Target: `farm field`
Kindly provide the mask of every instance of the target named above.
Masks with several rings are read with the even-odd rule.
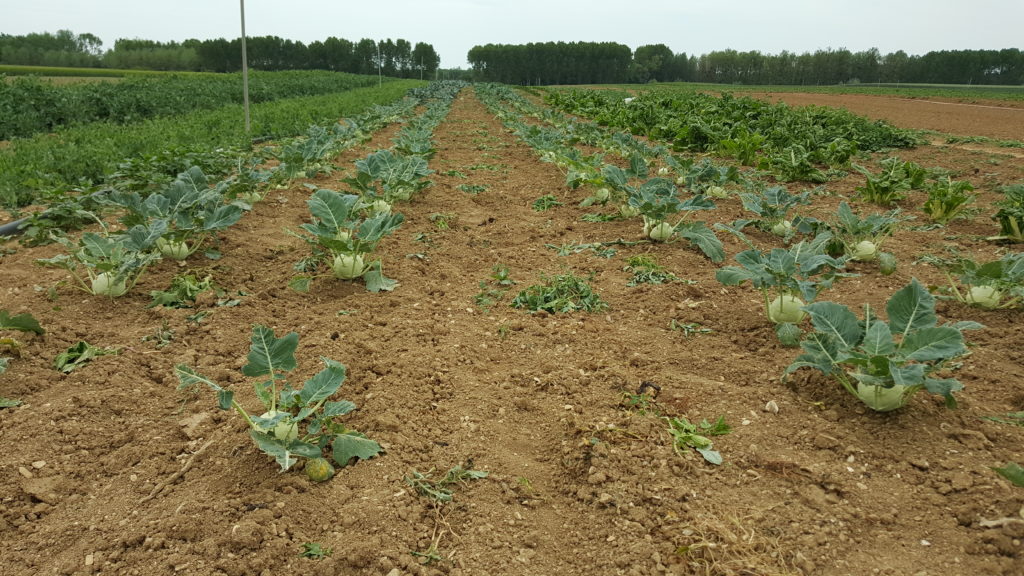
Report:
[[[858,114],[886,121],[902,128],[932,130],[948,134],[964,136],[981,136],[994,139],[1021,140],[1024,136],[1024,103],[1017,101],[989,100],[973,100],[969,103],[959,102],[949,98],[936,98],[922,97],[910,103],[906,99],[872,95],[832,95],[789,93],[782,94],[753,93],[748,95],[775,101],[782,101],[793,106],[840,106]]]
[[[799,214],[830,222],[844,200],[860,213],[887,213],[856,196],[866,176],[848,165],[820,184],[788,181],[706,152],[675,151],[693,165],[666,166],[668,154],[651,155],[650,179],[662,168],[692,191],[723,188],[712,209],[693,212],[719,239],[722,259],[678,236],[666,243],[649,241],[640,218],[598,220],[585,214],[615,214],[611,205],[578,206],[598,193],[588,156],[632,172],[628,156],[598,148],[579,127],[564,141],[552,142],[542,128],[557,114],[524,115],[551,104],[489,86],[463,87],[432,131],[431,184],[391,208],[405,218],[373,251],[394,290],[368,291],[371,280],[314,279],[305,292],[295,291],[296,264],[310,256],[309,243],[293,233],[308,231],[312,190],[356,191],[357,161],[397,145],[413,111],[397,112],[323,161],[293,172],[219,235],[219,259],[156,260],[128,293],[113,299],[76,290],[67,271],[35,263],[67,252],[60,244],[26,247],[12,240],[0,246],[0,310],[36,317],[46,334],[1,331],[22,344],[0,352],[11,358],[0,378],[0,397],[22,401],[0,411],[0,536],[5,544],[0,574],[274,574],[785,575],[1014,575],[1024,573],[1024,492],[991,469],[1024,459],[1024,390],[1024,319],[1020,309],[985,309],[945,298],[935,304],[940,323],[974,320],[985,328],[963,332],[969,350],[942,373],[963,383],[956,410],[923,390],[894,412],[875,413],[831,378],[805,368],[781,379],[801,350],[781,344],[757,289],[720,283],[716,273],[752,245],[765,250],[797,244],[751,226],[738,235],[713,226],[752,217],[737,194],[782,185],[792,194],[813,189]],[[876,262],[848,261],[846,273],[816,299],[884,311],[886,301],[914,279],[935,289],[949,284],[940,262],[959,256],[987,262],[1021,250],[1019,245],[985,240],[1001,231],[993,219],[1006,186],[1024,182],[1021,149],[946,143],[936,137],[933,144],[856,153],[851,160],[875,173],[891,155],[971,184],[978,198],[966,216],[932,227],[921,209],[929,194],[916,188],[895,202],[905,220],[883,245],[899,262],[894,274],[882,275]],[[298,465],[285,473],[254,444],[239,413],[220,410],[210,389],[180,390],[176,366],[186,366],[230,389],[251,414],[260,403],[244,368],[255,324],[298,335],[296,381],[313,377],[326,357],[348,367],[339,395],[358,406],[343,422],[379,443],[382,453],[340,468],[329,482],[313,483]],[[901,127],[992,138],[1021,138],[1024,121],[992,116],[986,108],[957,107],[955,116],[929,116],[920,102],[874,96],[784,96],[792,104],[839,105]],[[512,306],[527,287],[570,275],[588,284],[605,305],[592,312],[528,311]],[[152,306],[150,295],[186,273],[217,285],[181,307]],[[80,341],[115,350],[65,372],[54,369],[54,358]],[[708,435],[722,463],[715,466],[680,430],[683,421]],[[706,157],[718,167],[736,166],[735,179],[696,171]],[[511,131],[516,126],[532,142],[578,152],[541,154]],[[568,169],[578,170],[581,187],[566,186]],[[463,473],[447,486],[440,481],[447,471]],[[640,136],[633,150],[651,150]]]

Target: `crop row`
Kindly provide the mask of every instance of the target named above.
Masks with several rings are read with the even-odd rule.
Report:
[[[962,331],[982,327],[971,321],[938,326],[934,310],[936,297],[915,280],[889,298],[886,321],[867,308],[861,320],[846,306],[814,300],[841,278],[854,275],[846,270],[847,261],[877,262],[881,274],[891,274],[897,265],[894,257],[879,248],[903,221],[898,212],[858,214],[844,201],[832,217],[820,219],[800,214],[813,191],[791,194],[782,186],[766,186],[755,170],[722,183],[733,188],[752,217],[713,225],[689,219],[695,211],[716,209],[709,195],[727,199],[731,193],[721,186],[701,186],[694,178],[692,161],[674,157],[662,147],[614,146],[630,138],[622,134],[590,139],[591,145],[605,143],[628,159],[628,169],[604,162],[601,155],[586,155],[573,145],[581,134],[602,131],[573,118],[547,113],[503,87],[491,87],[477,91],[501,120],[546,161],[553,162],[568,174],[586,173],[586,178],[567,177],[569,187],[581,181],[599,189],[581,205],[616,203],[619,210],[600,219],[642,218],[644,237],[655,244],[685,239],[715,263],[724,261],[724,250],[714,231],[733,234],[750,248],[735,256],[738,265],[720,267],[715,277],[725,285],[750,284],[762,293],[766,315],[782,344],[803,349],[786,373],[808,366],[832,376],[873,410],[888,411],[903,406],[916,391],[923,389],[943,396],[954,405],[953,393],[962,387],[956,379],[933,376],[955,358],[967,352]],[[1024,299],[1024,253],[1010,253],[988,263],[962,259],[949,264],[950,284],[939,295],[984,308],[1019,307]],[[785,244],[761,250],[744,230],[749,227],[778,237]],[[917,175],[923,183],[927,172],[914,164],[892,161],[887,164]],[[1017,200],[1024,186],[1009,186],[1007,203]],[[875,201],[866,191],[881,178],[867,173],[868,183],[860,196]],[[528,123],[521,113],[547,123]],[[725,168],[711,173],[729,174]],[[947,192],[953,180],[946,178]]]
[[[151,118],[173,116],[242,102],[242,79],[240,74],[190,74],[186,75],[165,75],[131,76],[116,82],[89,82],[70,84],[56,84],[29,76],[0,79],[0,140],[9,140],[53,131],[60,128],[96,122],[131,123]],[[249,95],[251,103],[269,102],[282,99],[329,94],[375,85],[380,81],[374,76],[309,71],[263,72],[254,71],[250,76]]]
[[[166,166],[165,173],[173,176],[194,163],[215,162],[215,156],[225,155],[230,160],[251,147],[252,141],[287,138],[303,133],[310,125],[327,122],[356,113],[370,105],[391,102],[399,98],[409,89],[424,84],[419,81],[394,81],[380,87],[360,88],[332,94],[285,99],[252,106],[252,133],[245,133],[242,106],[233,104],[213,110],[199,111],[173,117],[153,119],[130,125],[99,122],[60,130],[52,135],[40,135],[15,141],[0,150],[0,206],[13,208],[31,203],[51,203],[65,196],[87,194],[103,187],[105,181],[119,172],[125,162],[140,162]]]
[[[329,126],[312,126],[306,136],[274,149],[278,162],[271,167],[253,166],[221,181],[209,180],[199,167],[193,166],[167,184],[114,190],[93,199],[110,215],[119,214],[117,231],[98,214],[91,214],[100,232],[84,232],[77,241],[55,233],[52,237],[66,248],[66,252],[36,263],[69,270],[79,288],[95,296],[117,298],[129,293],[147,267],[163,258],[184,261],[205,247],[207,257],[218,258],[217,235],[240,220],[268,187],[335,169],[330,159],[351,146],[367,140],[373,132],[387,124],[413,116],[392,140],[393,147],[376,150],[355,163],[355,176],[343,180],[355,193],[318,189],[307,199],[311,218],[294,234],[307,242],[311,254],[294,265],[299,274],[288,284],[298,291],[308,291],[313,278],[330,277],[344,282],[362,278],[371,292],[392,290],[397,282],[384,276],[380,260],[370,262],[377,243],[400,226],[405,218],[393,210],[393,204],[407,200],[429,184],[427,163],[436,150],[431,140],[434,129],[445,117],[462,83],[446,82],[411,91],[406,99],[388,107],[375,106],[360,116]],[[183,387],[201,385],[216,391],[222,409],[234,409],[243,417],[257,446],[287,470],[302,458],[309,459],[304,469],[314,480],[325,480],[333,474],[333,465],[321,456],[327,448],[338,466],[377,455],[381,447],[365,436],[332,421],[356,408],[350,401],[328,401],[345,379],[346,366],[325,358],[325,369],[297,389],[283,380],[295,364],[296,332],[278,338],[269,328],[254,327],[249,362],[241,371],[251,377],[271,376],[268,381],[256,384],[257,394],[267,410],[260,416],[250,415],[233,397],[233,393],[182,364],[175,371]],[[151,306],[179,307],[191,305],[202,292],[213,289],[209,278],[201,280],[192,275],[178,275],[166,291],[153,291]],[[30,315],[11,316],[0,310],[0,329],[41,329]]]
[[[600,125],[626,129],[634,134],[665,142],[676,152],[709,152],[736,159],[740,164],[769,170],[783,181],[825,182],[828,176],[817,166],[844,167],[858,151],[873,152],[889,148],[912,147],[917,141],[911,132],[895,128],[879,121],[873,122],[841,109],[812,106],[797,108],[726,94],[717,97],[700,93],[644,93],[634,98],[620,98],[591,91],[554,92],[548,94],[547,101],[565,111],[595,120]]]

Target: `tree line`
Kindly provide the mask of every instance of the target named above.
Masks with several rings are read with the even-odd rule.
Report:
[[[571,84],[684,81],[735,84],[825,85],[867,83],[915,83],[1024,85],[1024,53],[1020,49],[931,51],[923,55],[908,55],[904,50],[882,55],[876,48],[854,53],[844,48],[798,53],[784,51],[775,55],[752,51],[721,50],[698,56],[674,52],[664,44],[644,45],[633,51],[619,43],[549,42],[518,45],[491,44],[473,47],[467,54],[475,79],[513,84]]]
[[[164,42],[142,39],[118,39],[111,50],[104,51],[102,40],[90,33],[77,35],[65,29],[55,33],[36,33],[20,36],[0,34],[0,64],[47,66],[96,67],[178,71],[234,72],[241,69],[241,39],[188,40]],[[383,75],[405,78],[431,78],[440,63],[440,57],[431,44],[419,42],[414,45],[405,39],[375,41],[363,38],[359,42],[333,37],[307,44],[274,36],[258,36],[245,39],[249,66],[261,70],[325,70],[363,74],[377,74],[379,68]]]

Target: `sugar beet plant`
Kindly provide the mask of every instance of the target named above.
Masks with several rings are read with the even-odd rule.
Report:
[[[929,173],[919,165],[910,161],[902,161],[896,157],[891,157],[881,161],[881,173],[875,174],[865,167],[854,164],[853,167],[864,175],[866,179],[864,186],[855,188],[862,199],[886,208],[904,198],[907,191],[922,189]]]
[[[962,331],[984,327],[976,322],[961,322],[939,325],[935,309],[935,299],[915,278],[911,283],[894,294],[886,305],[887,321],[880,318],[866,304],[862,321],[848,307],[832,302],[817,302],[803,307],[815,328],[800,344],[803,351],[785,371],[784,377],[802,368],[812,368],[836,379],[843,387],[873,410],[883,412],[895,410],[904,406],[914,394],[922,389],[944,397],[948,407],[956,407],[953,393],[964,388],[956,378],[938,378],[933,376],[945,369],[949,362],[967,353]]]
[[[945,224],[963,214],[975,198],[973,185],[966,181],[955,181],[947,176],[928,182],[925,186],[928,192],[928,198],[922,207],[929,219],[936,223]]]
[[[312,222],[300,226],[308,235],[298,235],[311,246],[312,256],[299,262],[296,268],[303,272],[325,265],[335,278],[342,280],[365,279],[367,291],[375,292],[392,290],[398,283],[383,276],[381,260],[368,262],[379,241],[399,227],[404,218],[402,214],[390,213],[390,206],[384,211],[375,212],[376,205],[366,203],[358,195],[349,195],[320,188],[307,201],[312,217]],[[308,290],[312,276],[300,276],[293,279],[290,285],[300,291]]]
[[[321,358],[326,367],[296,389],[288,380],[288,374],[298,367],[294,354],[300,337],[294,331],[278,339],[272,329],[257,324],[253,329],[247,364],[240,369],[243,375],[256,379],[254,385],[256,396],[263,406],[261,415],[254,416],[236,400],[234,392],[219,385],[184,364],[176,365],[175,371],[180,383],[179,389],[207,386],[217,393],[219,409],[236,411],[247,423],[250,436],[261,451],[274,458],[282,471],[288,470],[302,458],[306,459],[306,470],[311,479],[322,482],[335,474],[333,466],[323,455],[328,452],[336,465],[343,468],[354,461],[372,458],[382,451],[380,445],[358,432],[348,428],[335,420],[355,410],[356,406],[348,400],[329,401],[346,379],[346,366],[329,358]]]
[[[1011,184],[1000,189],[1006,195],[998,204],[1001,208],[992,218],[999,223],[1000,229],[999,235],[989,238],[991,240],[1003,240],[1013,242],[1024,242],[1024,183]]]

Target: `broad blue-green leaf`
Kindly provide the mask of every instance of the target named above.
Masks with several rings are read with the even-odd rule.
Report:
[[[207,209],[202,216],[202,228],[206,231],[211,231],[220,230],[231,226],[238,222],[243,213],[242,208],[236,205],[230,204],[226,205],[219,205],[211,209]]]
[[[298,333],[292,332],[280,338],[276,338],[272,329],[256,324],[253,329],[250,352],[248,356],[248,363],[242,369],[242,373],[247,376],[253,377],[293,370],[296,366],[296,360],[294,354],[298,344]]]
[[[925,378],[924,383],[925,389],[933,394],[945,396],[946,406],[950,408],[956,408],[957,403],[952,393],[963,389],[962,383],[955,379],[943,379]]]
[[[1024,279],[1024,252],[1005,255],[1002,260],[1003,266],[1002,276],[1006,281],[1014,283],[1021,283]]]
[[[784,323],[776,324],[775,329],[776,334],[781,344],[787,347],[795,347],[799,345],[802,332],[801,328],[797,325],[793,323]]]
[[[696,196],[693,196],[682,202],[680,206],[680,211],[712,210],[716,208],[716,206],[712,200],[703,195]]]
[[[382,237],[392,232],[399,227],[404,220],[404,216],[399,213],[387,214],[379,214],[362,222],[359,227],[357,236],[360,242],[364,242],[370,245],[371,249]]]
[[[717,280],[721,283],[728,286],[734,285],[738,285],[747,280],[751,280],[754,276],[751,272],[740,267],[732,266],[727,266],[718,269],[715,274]]]
[[[350,222],[354,219],[353,211],[359,200],[359,196],[342,194],[331,190],[321,189],[315,192],[307,201],[311,214],[318,219],[329,229],[335,231],[348,229]]]
[[[333,417],[345,415],[356,409],[356,405],[350,401],[344,400],[343,401],[327,402],[324,404],[322,414],[327,417]]]
[[[316,458],[321,456],[321,451],[317,446],[298,440],[284,441],[280,440],[273,435],[255,430],[250,430],[250,435],[256,443],[260,450],[274,458],[281,468],[281,471],[286,471],[297,462],[296,455],[308,458]]]
[[[937,318],[934,310],[935,298],[914,278],[910,284],[896,292],[889,300],[886,307],[889,323],[889,327],[893,334],[901,334],[905,336],[915,330],[936,326]]]
[[[308,293],[309,291],[312,278],[307,276],[296,276],[291,279],[288,284],[289,288],[301,293]]]
[[[631,178],[646,178],[649,172],[645,157],[642,154],[634,153],[629,156],[630,167],[628,173]]]
[[[40,325],[38,321],[29,313],[24,313],[13,316],[10,316],[8,310],[0,310],[0,329],[9,329],[40,334],[46,333]]]
[[[345,380],[346,368],[343,364],[326,358],[322,358],[326,366],[323,370],[307,381],[298,393],[298,405],[302,407],[296,418],[301,420],[312,414],[318,403],[322,402],[335,393]]]
[[[959,321],[954,323],[949,323],[943,326],[950,327],[960,331],[967,330],[977,330],[985,328],[985,326],[977,322],[973,321]]]
[[[359,171],[368,175],[373,179],[381,181],[386,189],[392,190],[402,186],[410,186],[419,187],[417,181],[434,172],[429,169],[426,159],[420,156],[401,156],[386,149],[372,153],[364,159],[355,161],[356,167]]]
[[[713,262],[717,263],[723,261],[725,257],[724,247],[713,231],[702,222],[682,222],[676,228],[676,233],[680,236],[688,240],[695,245]]]
[[[182,390],[198,384],[203,384],[215,391],[221,391],[222,387],[197,373],[192,367],[182,364],[177,364],[174,370],[179,382],[178,390]]]
[[[1014,462],[1010,462],[1004,468],[992,467],[993,470],[1008,480],[1014,485],[1020,487],[1024,487],[1024,467]]]
[[[800,296],[803,300],[810,302],[816,298],[821,287],[818,283],[812,280],[797,280],[795,283]]]
[[[307,433],[312,435],[319,434],[321,430],[330,425],[331,420],[335,417],[344,415],[349,413],[356,409],[355,404],[349,401],[338,401],[334,402],[327,402],[323,405],[323,409],[315,414],[308,423]]]
[[[382,291],[392,291],[398,285],[397,281],[385,277],[382,272],[382,267],[380,261],[375,261],[363,275],[367,290],[374,293]]]
[[[233,391],[228,390],[224,389],[217,390],[218,406],[221,410],[227,410],[231,409],[233,402]]]
[[[804,367],[814,368],[829,376],[841,360],[841,353],[839,349],[839,344],[836,339],[824,334],[812,333],[799,344],[804,351],[785,369],[784,376]]]
[[[795,257],[787,250],[778,248],[774,248],[770,252],[765,262],[767,269],[774,275],[781,277],[791,277],[795,275],[797,270]]]
[[[150,222],[148,226],[142,225],[136,225],[129,229],[124,235],[124,243],[127,248],[139,252],[144,252],[152,249],[156,241],[167,232],[167,220],[158,219]]]
[[[82,235],[81,240],[82,244],[90,255],[97,257],[109,258],[117,247],[117,243],[113,240],[104,237],[92,232],[87,232]]]
[[[862,329],[856,316],[848,307],[832,302],[815,302],[804,307],[810,316],[814,327],[819,331],[834,337],[841,346],[847,348],[853,348],[859,343],[863,335]]]
[[[924,383],[927,366],[923,364],[900,364],[890,361],[889,372],[894,384],[909,387],[914,386],[918,386]]]
[[[333,439],[333,459],[341,467],[347,466],[353,458],[365,460],[374,457],[383,451],[378,443],[367,438],[358,432],[351,431],[347,433],[335,435]]]
[[[695,448],[704,458],[708,462],[714,465],[722,465],[723,459],[720,453],[712,449],[708,448]]]
[[[887,379],[861,372],[852,371],[848,374],[861,384],[885,388],[893,384]]]
[[[912,360],[924,362],[951,358],[961,354],[966,351],[962,335],[959,330],[951,327],[935,326],[910,333],[903,341],[898,351],[908,360]]]
[[[887,324],[881,321],[875,320],[865,334],[862,346],[867,353],[874,356],[892,354],[895,350],[895,346],[892,334]]]
[[[613,188],[620,190],[624,190],[628,182],[628,178],[623,170],[617,166],[610,164],[605,164],[602,169],[602,175],[606,183]]]

